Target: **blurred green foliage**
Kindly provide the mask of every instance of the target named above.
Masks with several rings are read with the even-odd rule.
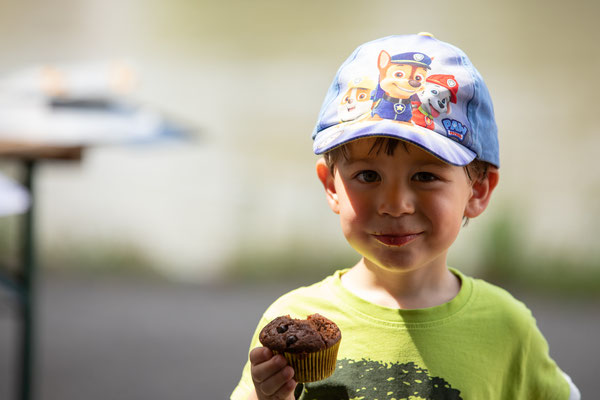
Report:
[[[348,248],[332,249],[325,251],[316,249],[308,244],[302,245],[296,244],[281,248],[276,248],[271,251],[251,249],[245,249],[233,257],[226,269],[226,278],[232,280],[250,282],[287,280],[304,284],[315,283],[336,270],[353,266],[358,260],[358,255]]]
[[[0,219],[0,269],[13,272],[18,266],[20,261],[20,250],[19,243],[20,229],[18,216],[5,216]]]
[[[37,264],[39,268],[58,271],[75,272],[84,274],[129,275],[156,277],[160,275],[153,266],[152,261],[147,258],[143,251],[133,244],[120,242],[83,239],[78,240],[65,238],[60,244],[47,246],[43,243],[37,243]],[[0,269],[13,273],[20,269],[21,257],[20,228],[20,216],[10,216],[0,219]]]
[[[130,243],[95,240],[91,241],[67,240],[62,244],[41,249],[38,259],[41,267],[50,269],[83,273],[107,275],[124,275],[159,276],[158,272],[154,269],[152,263],[138,247]]]
[[[537,249],[533,251],[524,247],[527,242],[524,237],[518,213],[506,211],[500,214],[490,223],[483,241],[484,262],[482,262],[479,273],[482,278],[502,286],[549,294],[576,296],[600,296],[600,255],[597,250],[585,256],[555,252],[551,249]]]
[[[483,254],[473,275],[507,288],[560,296],[585,297],[600,296],[600,254],[595,253],[585,256],[554,252],[548,249],[538,249],[534,251],[525,247],[525,240],[518,213],[504,211],[490,222],[482,237]],[[338,269],[350,267],[358,261],[358,255],[347,245],[322,249],[318,249],[306,241],[292,240],[288,246],[261,246],[253,247],[241,246],[223,269],[223,279],[240,282],[289,281],[301,284],[309,284],[317,281]],[[157,277],[161,275],[143,250],[132,243],[83,239],[66,238],[59,243],[49,246],[39,245],[38,264],[43,268],[81,273],[131,275]],[[0,219],[0,264],[2,269],[15,270],[19,265],[19,216],[11,216]]]
[[[600,255],[591,254],[586,257],[575,257],[571,254],[555,254],[547,249],[538,249],[534,252],[524,247],[527,242],[520,225],[521,221],[518,213],[507,209],[489,223],[481,241],[483,248],[481,260],[474,273],[475,276],[506,288],[522,290],[543,294],[581,297],[600,296]],[[274,281],[282,279],[310,283],[315,282],[337,269],[350,267],[357,262],[358,256],[349,246],[339,249],[332,249],[328,251],[316,250],[308,243],[302,245],[300,241],[294,241],[294,245],[270,251],[242,248],[227,266],[226,273],[228,279],[241,280],[248,282],[266,280]]]

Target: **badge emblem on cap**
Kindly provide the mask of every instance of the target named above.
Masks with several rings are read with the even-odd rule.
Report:
[[[407,107],[403,104],[401,103],[398,103],[394,104],[394,111],[398,114],[400,114],[404,112],[406,108]]]
[[[421,62],[424,58],[424,54],[419,53],[415,53],[413,57],[415,61]]]

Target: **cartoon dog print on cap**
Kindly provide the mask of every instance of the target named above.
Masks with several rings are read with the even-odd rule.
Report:
[[[372,98],[372,92],[375,88],[376,84],[373,80],[367,77],[360,77],[349,82],[347,91],[343,97],[341,102],[338,107],[338,116],[341,122],[346,122],[356,120],[363,116],[368,115],[371,109],[373,103]]]
[[[401,122],[410,122],[412,118],[412,110],[410,98],[423,88],[432,59],[424,53],[416,52],[407,52],[392,56],[383,49],[378,56],[379,79],[371,115],[375,119],[388,119]]]
[[[423,90],[417,93],[418,101],[412,101],[413,114],[412,120],[415,124],[433,130],[435,129],[434,119],[442,115],[448,115],[451,111],[451,103],[457,104],[457,94],[459,86],[453,75],[437,74],[427,77]]]

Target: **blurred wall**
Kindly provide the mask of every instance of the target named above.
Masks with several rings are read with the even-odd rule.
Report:
[[[328,210],[314,172],[310,135],[327,88],[338,67],[358,44],[386,35],[427,31],[464,49],[485,79],[494,98],[501,143],[501,184],[489,211],[466,227],[453,254],[453,262],[475,270],[484,255],[475,249],[492,221],[508,216],[516,219],[519,238],[527,251],[582,257],[594,253],[600,217],[597,203],[600,175],[595,156],[600,145],[595,107],[600,86],[594,72],[600,70],[599,29],[596,20],[600,6],[594,1],[466,2],[346,1],[342,2],[232,1],[227,2],[134,0],[111,2],[99,0],[0,1],[0,73],[5,74],[35,64],[133,59],[143,75],[137,99],[197,126],[197,139],[189,143],[135,147],[109,147],[88,149],[82,164],[45,164],[40,171],[37,186],[41,251],[50,259],[58,253],[88,253],[116,247],[139,254],[160,271],[182,279],[208,279],[220,276],[225,265],[249,252],[269,252],[303,248],[318,252],[346,248],[334,215]]]

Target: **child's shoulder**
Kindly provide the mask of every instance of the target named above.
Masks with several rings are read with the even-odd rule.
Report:
[[[518,299],[507,290],[503,288],[479,278],[471,278],[473,283],[473,302],[475,307],[483,312],[488,313],[507,322],[518,325],[522,324],[526,326],[535,321],[530,310],[525,303]]]

